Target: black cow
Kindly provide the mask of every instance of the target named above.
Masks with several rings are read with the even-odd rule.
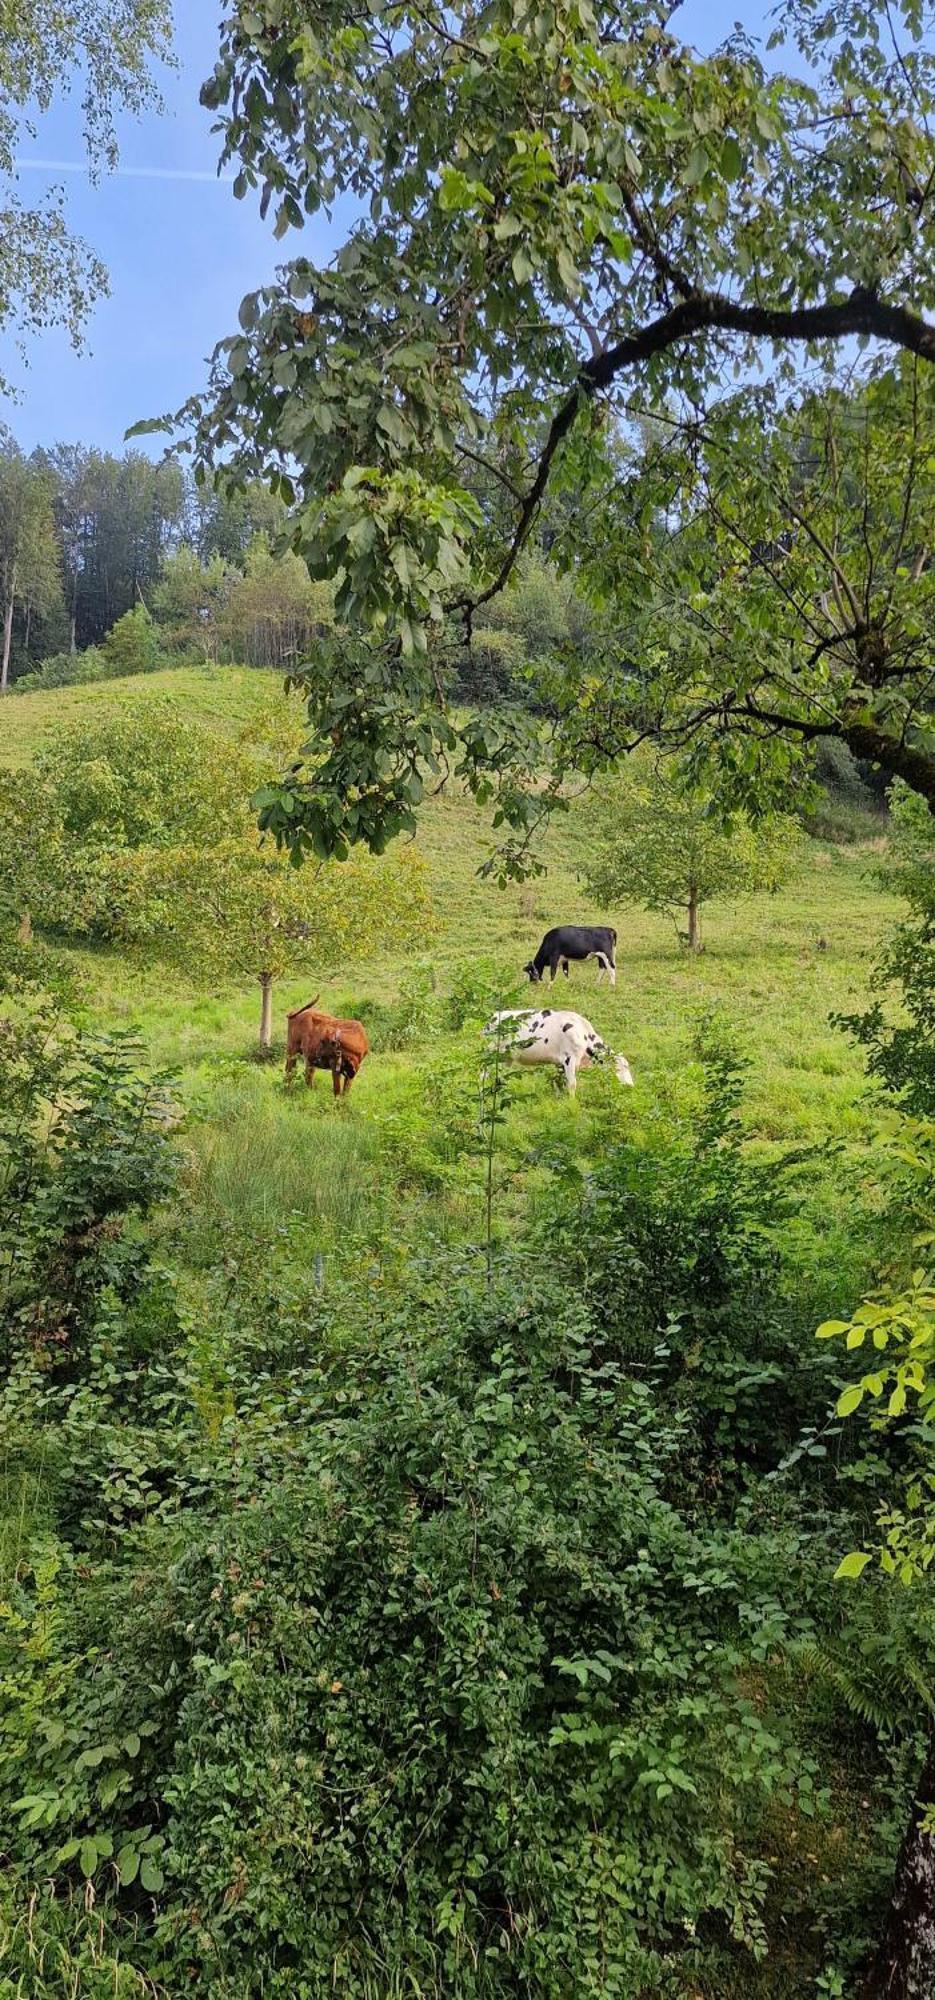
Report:
[[[570,960],[581,961],[594,957],[598,962],[598,976],[607,971],[611,986],[615,986],[616,976],[615,950],[617,937],[616,931],[609,927],[593,927],[565,925],[548,930],[534,958],[523,969],[533,983],[540,981],[548,967],[553,981],[560,966],[567,977]]]

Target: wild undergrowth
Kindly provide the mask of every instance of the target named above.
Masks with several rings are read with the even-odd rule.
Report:
[[[177,1107],[141,1077],[139,1050],[76,1035],[50,1068],[43,1019],[19,1023],[3,1045],[12,1115],[0,1134],[5,1386],[0,1404],[0,1827],[5,1860],[0,1970],[11,1994],[176,1992],[239,1999],[408,1992],[457,2000],[611,1994],[622,2000],[726,1990],[760,1965],[782,1970],[789,1907],[800,1909],[799,1975],[847,1964],[865,1943],[891,1860],[893,1824],[881,1799],[906,1780],[888,1745],[913,1733],[909,1696],[881,1730],[833,1664],[856,1659],[853,1614],[831,1579],[840,1539],[860,1527],[867,1448],[817,1442],[840,1383],[836,1356],[814,1345],[800,1274],[783,1250],[817,1162],[752,1158],[743,1124],[742,1067],[722,1023],[686,1048],[678,1121],[625,1128],[624,1093],[599,1085],[588,1151],[574,1155],[566,1132],[537,1160],[533,1213],[505,1227],[513,1182],[529,1163],[467,1058],[458,1075],[416,1088],[406,1133],[374,1127],[383,1178],[416,1146],[409,1191],[356,1218],[302,1208],[301,1189],[316,1148],[278,1168],[276,1219],[203,1147],[204,1102],[179,1127]],[[259,1181],[264,1084],[214,1077],[234,1139]],[[355,1123],[305,1105],[304,1133],[318,1136],[318,1181],[361,1164]],[[424,1227],[432,1178],[463,1206],[457,1241]],[[929,1658],[930,1633],[903,1626],[890,1650],[908,1666]],[[807,1883],[793,1857],[822,1858]]]

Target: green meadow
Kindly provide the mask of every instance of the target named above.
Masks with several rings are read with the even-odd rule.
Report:
[[[587,964],[556,983],[555,995],[585,1014],[632,1063],[636,1088],[620,1093],[595,1071],[582,1077],[576,1101],[562,1097],[542,1070],[518,1078],[502,1145],[510,1159],[508,1214],[535,1183],[537,1160],[557,1141],[586,1156],[598,1145],[609,1115],[627,1130],[670,1113],[691,1085],[690,1046],[694,1025],[713,1009],[728,1020],[750,1065],[744,1112],[751,1140],[764,1151],[835,1141],[837,1160],[818,1176],[825,1223],[846,1209],[876,1124],[858,1052],[830,1018],[865,1004],[879,939],[897,906],[875,880],[882,842],[872,821],[864,838],[845,846],[805,839],[797,875],[778,892],[705,908],[703,953],[688,955],[669,920],[634,907],[594,909],[581,883],[588,839],[580,802],[554,823],[541,847],[542,875],[501,890],[479,873],[493,840],[487,817],[454,783],[426,804],[416,842],[430,881],[436,925],[416,955],[366,955],[338,964],[309,962],[309,973],[280,983],[275,994],[276,1064],[255,1061],[258,993],[250,984],[206,991],[195,965],[189,977],[106,950],[68,952],[82,982],[84,1016],[95,1027],[135,1032],[153,1065],[174,1075],[187,1110],[192,1172],[200,1197],[233,1218],[270,1222],[295,1214],[312,1223],[316,1245],[358,1233],[386,1206],[394,1121],[411,1119],[429,1133],[444,1124],[445,1078],[479,1061],[481,1016],[489,1005],[545,1001],[547,988],[531,989],[520,972],[546,928],[558,921],[611,921],[619,932],[616,991]],[[226,734],[301,713],[271,674],[239,668],[202,668],[21,696],[3,705],[2,756],[9,766],[27,762],[58,725],[159,697]],[[334,1105],[327,1077],[287,1093],[280,1077],[286,1011],[318,993],[323,1007],[363,1018],[373,1047],[347,1104]],[[476,1224],[463,1197],[439,1185],[424,1221],[444,1236]],[[478,990],[471,1017],[457,1032],[446,1025],[447,997],[467,970]],[[398,1015],[408,993],[412,1018],[401,1036]]]

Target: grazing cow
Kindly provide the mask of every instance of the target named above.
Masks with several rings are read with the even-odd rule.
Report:
[[[633,1076],[626,1058],[611,1051],[586,1017],[568,1010],[543,1008],[539,1010],[504,1010],[495,1015],[484,1030],[485,1035],[497,1038],[502,1052],[522,1065],[553,1064],[563,1073],[568,1091],[575,1093],[580,1068],[611,1059],[619,1084],[633,1086]]]
[[[566,925],[553,928],[546,933],[534,958],[523,969],[534,984],[541,980],[546,969],[550,970],[553,983],[559,966],[568,977],[569,960],[582,961],[594,957],[598,963],[598,979],[606,970],[613,988],[616,981],[615,953],[617,934],[613,928]]]
[[[312,1087],[315,1069],[331,1070],[334,1096],[346,1095],[370,1046],[366,1033],[360,1021],[337,1018],[317,1010],[314,1002],[290,1012],[287,1018],[287,1051],[285,1069],[286,1082],[291,1081],[299,1055],[303,1058],[306,1085]]]

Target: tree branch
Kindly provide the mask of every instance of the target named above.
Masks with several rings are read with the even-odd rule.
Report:
[[[505,586],[526,541],[547,486],[555,455],[576,421],[581,410],[597,393],[612,386],[618,375],[700,333],[724,332],[779,342],[814,342],[864,334],[935,363],[935,327],[906,307],[886,303],[872,290],[856,286],[847,299],[822,305],[787,309],[738,304],[722,293],[695,293],[584,364],[574,385],[554,415],[532,484],[523,499],[511,542],[493,582],[477,596],[458,599],[456,608],[470,612],[498,594]]]
[[[787,714],[761,709],[756,703],[739,704],[733,712],[737,716],[784,732],[793,731],[808,740],[838,736],[858,760],[876,763],[893,775],[901,777],[918,793],[925,798],[931,812],[935,815],[935,755],[910,746],[873,724],[840,722],[815,723]]]

